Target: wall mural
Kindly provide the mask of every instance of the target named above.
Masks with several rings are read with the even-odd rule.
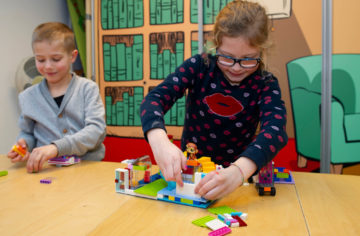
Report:
[[[141,126],[139,110],[141,102],[148,92],[156,86],[171,73],[186,59],[198,52],[198,23],[197,0],[96,0],[95,20],[97,19],[95,32],[97,32],[96,41],[97,53],[96,74],[98,79],[101,95],[105,103],[107,128],[107,134],[122,137],[143,137]],[[185,114],[185,95],[168,111],[164,118],[169,133],[173,134],[175,139],[180,137]],[[217,14],[231,0],[203,0],[204,41],[211,37],[210,33]],[[269,15],[272,19],[289,18],[291,9],[291,0],[256,0],[266,7]]]

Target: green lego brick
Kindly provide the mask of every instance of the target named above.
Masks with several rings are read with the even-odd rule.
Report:
[[[235,212],[237,211],[227,206],[221,206],[219,207],[209,208],[208,211],[212,213],[218,215],[216,214],[220,214],[229,213]]]
[[[147,184],[142,187],[138,188],[139,189],[134,190],[135,193],[144,195],[156,197],[158,192],[166,187],[167,187],[167,182],[163,179],[161,178],[151,183]]]
[[[206,217],[202,217],[198,219],[192,221],[192,223],[198,226],[203,227],[207,227],[206,224],[208,222],[215,219],[215,217],[211,216],[204,216]]]

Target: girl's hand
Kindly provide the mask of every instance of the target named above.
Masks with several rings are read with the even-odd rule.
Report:
[[[13,149],[11,150],[7,153],[7,157],[11,159],[11,162],[15,163],[16,162],[21,162],[26,161],[29,157],[30,153],[28,152],[27,151],[27,145],[25,140],[23,139],[19,139],[15,145],[19,146],[24,150],[26,150],[26,152],[24,156],[21,155],[14,151]]]
[[[33,149],[33,150],[30,155],[27,164],[27,171],[30,173],[37,172],[41,170],[44,163],[48,160],[57,156],[58,152],[56,145],[52,144],[40,147]]]
[[[215,200],[221,198],[230,193],[234,191],[238,186],[242,185],[243,176],[240,172],[237,167],[231,165],[227,168],[217,171],[213,171],[206,175],[199,183],[195,188],[195,193],[200,195],[204,198],[210,200]]]
[[[235,165],[231,165],[224,169],[218,171],[214,171],[206,175],[199,183],[195,188],[194,192],[198,194],[207,199],[212,200],[218,199],[232,192],[239,186],[243,184],[242,181],[249,178],[256,170],[257,168],[256,164],[250,159],[246,157],[241,157],[236,160]]]
[[[166,181],[175,181],[181,186],[183,186],[181,175],[181,170],[186,168],[186,159],[181,150],[177,146],[170,142],[164,130],[160,129],[153,129],[148,132],[147,136],[154,155],[155,160],[161,171]]]

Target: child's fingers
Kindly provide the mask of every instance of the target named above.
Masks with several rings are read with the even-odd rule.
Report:
[[[18,155],[13,158],[11,158],[11,162],[13,163],[18,162],[20,162],[22,157],[19,155]]]
[[[177,183],[178,184],[182,187],[183,185],[182,177],[181,172],[181,165],[180,161],[175,161],[173,165],[173,173],[175,180]]]

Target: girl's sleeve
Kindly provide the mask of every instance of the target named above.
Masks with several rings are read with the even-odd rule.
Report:
[[[188,59],[171,74],[160,84],[156,88],[149,92],[142,102],[140,110],[141,114],[141,118],[142,126],[145,138],[146,138],[146,134],[150,129],[159,128],[166,130],[164,120],[164,116],[168,110],[172,107],[175,102],[185,94],[186,89],[191,87],[195,82],[196,77],[198,73],[196,72],[199,70],[199,66],[202,62],[200,55],[197,55]]]
[[[89,151],[93,150],[99,146],[103,141],[106,135],[106,125],[104,117],[105,115],[105,111],[104,106],[101,99],[98,86],[94,83],[88,83],[85,88],[85,93],[84,102],[85,106],[84,110],[85,114],[85,126],[80,130],[72,135],[68,135],[61,139],[52,142],[58,147],[59,155],[57,156],[70,155],[68,154],[81,156],[85,154]]]
[[[265,78],[265,85],[263,89],[261,98],[259,102],[260,112],[260,132],[253,141],[241,155],[248,157],[254,161],[259,169],[266,165],[269,161],[273,159],[278,152],[287,144],[288,138],[286,131],[286,120],[287,120],[285,104],[281,98],[281,91],[277,79],[272,76]]]

